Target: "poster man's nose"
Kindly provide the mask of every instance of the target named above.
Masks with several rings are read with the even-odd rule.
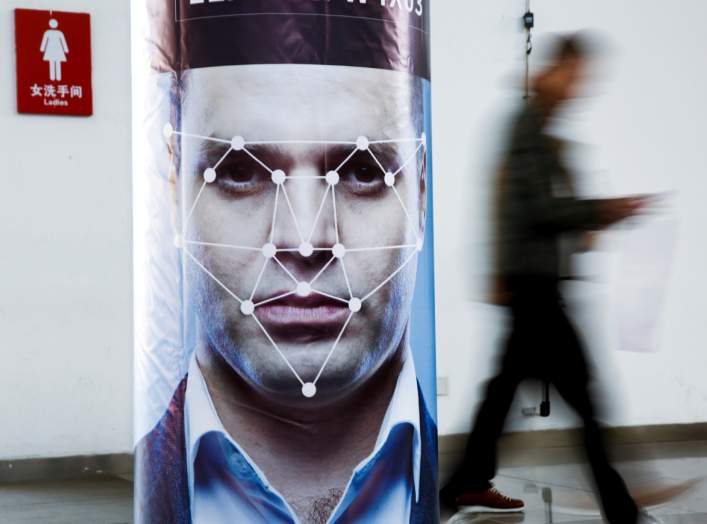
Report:
[[[332,198],[331,189],[316,168],[300,168],[296,167],[288,173],[287,181],[280,186],[280,193],[278,215],[275,227],[276,234],[274,238],[277,247],[298,247],[304,244],[316,247],[331,247],[336,241]]]

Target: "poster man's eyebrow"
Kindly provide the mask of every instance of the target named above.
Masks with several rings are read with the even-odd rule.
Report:
[[[204,140],[201,144],[199,149],[200,161],[205,164],[212,167],[218,164],[228,163],[238,157],[233,155],[244,154],[233,149],[229,143],[212,140]],[[270,160],[286,154],[285,150],[279,144],[268,145],[256,144],[250,145],[246,144],[244,148],[252,155],[263,161]]]
[[[227,151],[231,150],[230,144],[222,141],[210,140],[203,140],[200,149],[202,154],[211,156],[212,155],[222,155]],[[257,151],[267,154],[286,154],[286,149],[283,144],[275,143],[270,144],[261,142],[257,143],[249,144],[246,141],[245,148],[254,153]]]
[[[386,169],[395,171],[399,167],[401,166],[404,161],[401,155],[400,147],[395,143],[378,143],[376,144],[371,144],[369,148],[370,151],[375,157]]]
[[[325,142],[310,141],[301,143],[289,142],[271,142],[260,141],[252,144],[245,143],[245,148],[251,154],[273,169],[283,167],[275,165],[278,159],[283,163],[301,155],[321,162],[327,170],[341,167],[345,162],[359,155],[365,155],[372,161],[377,160],[384,169],[395,170],[404,162],[398,143],[372,143],[367,150],[359,150],[355,144],[333,144]],[[234,152],[227,143],[217,141],[205,140],[201,143],[200,152],[203,162],[211,166],[221,162],[228,162]]]
[[[201,157],[211,165],[215,163],[228,152],[231,148],[230,144],[209,140],[204,140],[201,144],[199,150]]]

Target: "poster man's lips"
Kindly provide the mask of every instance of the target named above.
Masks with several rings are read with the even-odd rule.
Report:
[[[278,337],[290,339],[307,339],[324,337],[336,334],[346,319],[350,311],[346,303],[313,293],[306,297],[293,295],[270,302],[257,308],[256,315],[261,322]]]

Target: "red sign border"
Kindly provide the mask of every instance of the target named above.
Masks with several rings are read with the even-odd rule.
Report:
[[[16,88],[16,108],[18,114],[57,116],[90,117],[94,115],[93,100],[93,70],[92,63],[93,59],[91,14],[87,12],[81,12],[41,9],[15,8],[13,11],[13,16],[15,36],[15,66]],[[24,107],[21,101],[22,95],[21,90],[25,87],[21,83],[23,79],[20,74],[20,59],[19,55],[20,49],[24,46],[24,42],[20,42],[21,36],[18,30],[18,17],[27,12],[38,13],[46,13],[50,16],[55,15],[79,15],[87,18],[88,31],[85,37],[87,41],[88,48],[87,83],[87,101],[84,108],[73,112],[69,112],[65,110],[48,110],[43,111]]]

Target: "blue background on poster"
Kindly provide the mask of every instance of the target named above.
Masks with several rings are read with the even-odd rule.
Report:
[[[427,139],[427,156],[426,160],[427,170],[427,211],[425,231],[425,246],[418,259],[417,282],[412,305],[411,326],[411,345],[414,357],[418,379],[429,410],[435,421],[437,417],[436,400],[435,296],[434,283],[433,187],[432,150],[431,121],[431,86],[429,81],[425,80],[423,86],[425,125],[425,131]]]

